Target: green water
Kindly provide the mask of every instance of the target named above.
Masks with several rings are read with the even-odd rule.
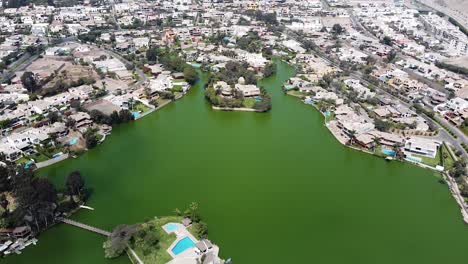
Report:
[[[72,159],[40,171],[58,183],[72,170],[80,169],[94,192],[88,205],[94,207],[95,211],[81,210],[73,219],[109,230],[117,224],[138,222],[156,215],[168,215],[177,207],[182,208],[194,200],[200,203],[202,216],[209,225],[210,238],[220,246],[223,257],[231,257],[237,263],[248,264],[321,263],[343,264],[465,263],[468,240],[468,228],[462,222],[460,213],[446,186],[438,183],[438,179],[432,172],[405,164],[385,161],[344,147],[335,141],[324,126],[322,116],[313,109],[282,93],[279,86],[294,73],[288,65],[280,63],[278,76],[262,82],[273,95],[273,108],[270,113],[228,112],[213,111],[205,101],[201,86],[195,87],[186,97],[137,122],[115,128],[110,138],[101,146],[76,159]],[[130,263],[126,258],[110,261],[103,258],[102,237],[68,226],[60,225],[41,235],[37,246],[29,247],[22,255],[1,259],[1,263],[34,264]]]

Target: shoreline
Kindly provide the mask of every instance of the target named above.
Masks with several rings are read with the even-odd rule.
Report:
[[[43,162],[37,163],[35,164],[37,168],[34,168],[34,171],[45,168],[50,166],[61,162],[70,158],[70,154],[68,153],[64,153],[64,154],[57,158],[53,158]],[[162,104],[157,107],[153,108],[140,116],[134,119],[133,122],[134,122],[143,118],[151,114],[176,101],[176,100],[169,100],[162,103]],[[185,95],[185,94],[177,98],[177,100],[182,99]],[[108,136],[104,136],[104,137],[100,143],[103,143],[105,139]],[[89,149],[85,149],[85,150],[82,154],[83,154],[89,151]],[[39,166],[36,165],[39,164]]]
[[[436,170],[436,168],[427,165],[414,162],[411,162],[408,160],[403,161],[399,160],[391,160],[396,161],[404,163],[406,161],[407,163],[415,165],[419,167],[432,170],[441,174],[442,177],[445,181],[452,196],[457,203],[460,208],[463,220],[468,225],[468,206],[464,199],[461,195],[458,185],[454,180],[447,172],[443,171]],[[337,135],[338,132],[333,130],[330,126],[326,121],[326,115],[322,112],[314,105],[311,106],[322,115],[323,119],[324,125],[333,137],[341,144],[345,147],[368,154],[381,158],[383,158],[372,152],[359,148],[349,145],[347,145],[343,138],[339,134]],[[292,96],[300,99],[300,97],[292,94],[285,93],[285,95]]]
[[[238,108],[220,107],[215,106],[211,105],[212,109],[216,110],[225,111],[237,111],[252,112],[256,112],[260,113],[263,112],[267,112],[265,111],[258,110],[251,108]]]

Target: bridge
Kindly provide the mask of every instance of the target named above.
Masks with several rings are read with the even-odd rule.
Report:
[[[56,220],[82,229],[99,234],[107,237],[111,235],[111,233],[107,231],[91,226],[66,218],[58,217]]]

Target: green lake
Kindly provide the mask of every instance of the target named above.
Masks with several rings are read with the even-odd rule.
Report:
[[[468,228],[462,221],[459,209],[447,189],[433,172],[398,162],[391,162],[346,148],[337,142],[323,124],[323,118],[316,110],[281,92],[281,84],[293,75],[293,71],[286,63],[279,63],[277,75],[261,82],[272,95],[273,109],[270,113],[229,112],[213,111],[205,100],[201,84],[194,87],[186,97],[134,123],[115,127],[112,134],[104,144],[76,159],[71,159],[39,171],[40,175],[49,177],[57,183],[63,184],[64,178],[71,171],[79,169],[85,177],[87,186],[94,190],[88,204],[96,211],[81,210],[73,219],[108,230],[119,224],[140,222],[147,218],[172,214],[175,208],[183,208],[193,201],[200,203],[202,217],[208,224],[210,238],[220,246],[222,256],[240,264],[282,264],[286,263],[365,264],[465,263],[468,243]],[[130,263],[126,256],[116,260],[105,260],[102,247],[103,237],[67,225],[59,225],[40,235],[38,245],[29,247],[21,254],[2,259],[0,263],[23,264],[49,264]]]

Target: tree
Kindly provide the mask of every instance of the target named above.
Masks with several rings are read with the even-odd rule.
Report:
[[[393,62],[395,59],[397,55],[397,53],[393,50],[391,50],[387,55],[387,61],[389,62]]]
[[[157,60],[158,56],[158,51],[156,47],[150,47],[146,52],[146,57],[149,62],[155,62]]]
[[[48,117],[49,121],[52,123],[58,122],[60,119],[59,113],[56,111],[52,111],[54,112],[50,112],[47,117]]]
[[[94,129],[88,128],[84,134],[84,137],[86,141],[86,146],[88,149],[92,149],[92,148],[96,147],[99,142],[99,140],[97,137],[96,132],[98,132]]]
[[[134,120],[134,116],[133,115],[129,110],[125,109],[121,109],[119,112],[120,121],[123,123],[126,123]]]
[[[197,222],[200,221],[200,217],[198,211],[198,207],[199,209],[198,203],[194,202],[192,202],[189,206],[184,212],[185,216],[189,217],[193,222]]]
[[[85,185],[85,182],[79,171],[74,171],[68,175],[65,185],[67,194],[71,196],[72,200],[73,200],[72,196],[77,196],[75,195],[81,196],[83,189]]]
[[[191,85],[195,84],[195,83],[198,79],[198,75],[194,67],[188,66],[186,66],[183,72],[185,80]]]
[[[28,91],[32,93],[38,90],[39,88],[39,86],[37,82],[36,77],[33,72],[28,71],[26,73],[25,71],[21,77],[21,81],[23,85]]]
[[[455,161],[452,168],[449,172],[450,175],[455,178],[459,178],[461,176],[466,175],[466,163],[464,160],[460,159],[456,161]]]
[[[133,236],[138,230],[138,227],[134,226],[124,225],[118,225],[113,231],[106,242],[104,242],[105,256],[107,258],[115,258],[120,256],[126,249],[130,240]]]
[[[332,32],[337,35],[341,34],[341,32],[342,34],[344,30],[343,27],[339,24],[334,24],[332,28]]]
[[[380,119],[375,119],[375,127],[377,130],[385,132],[389,130],[391,126],[391,124]]]
[[[269,63],[271,64],[266,65],[263,73],[264,77],[269,77],[275,74],[276,74],[276,65],[273,63]]]
[[[389,46],[392,46],[392,39],[388,36],[384,36],[382,40],[382,43]]]

